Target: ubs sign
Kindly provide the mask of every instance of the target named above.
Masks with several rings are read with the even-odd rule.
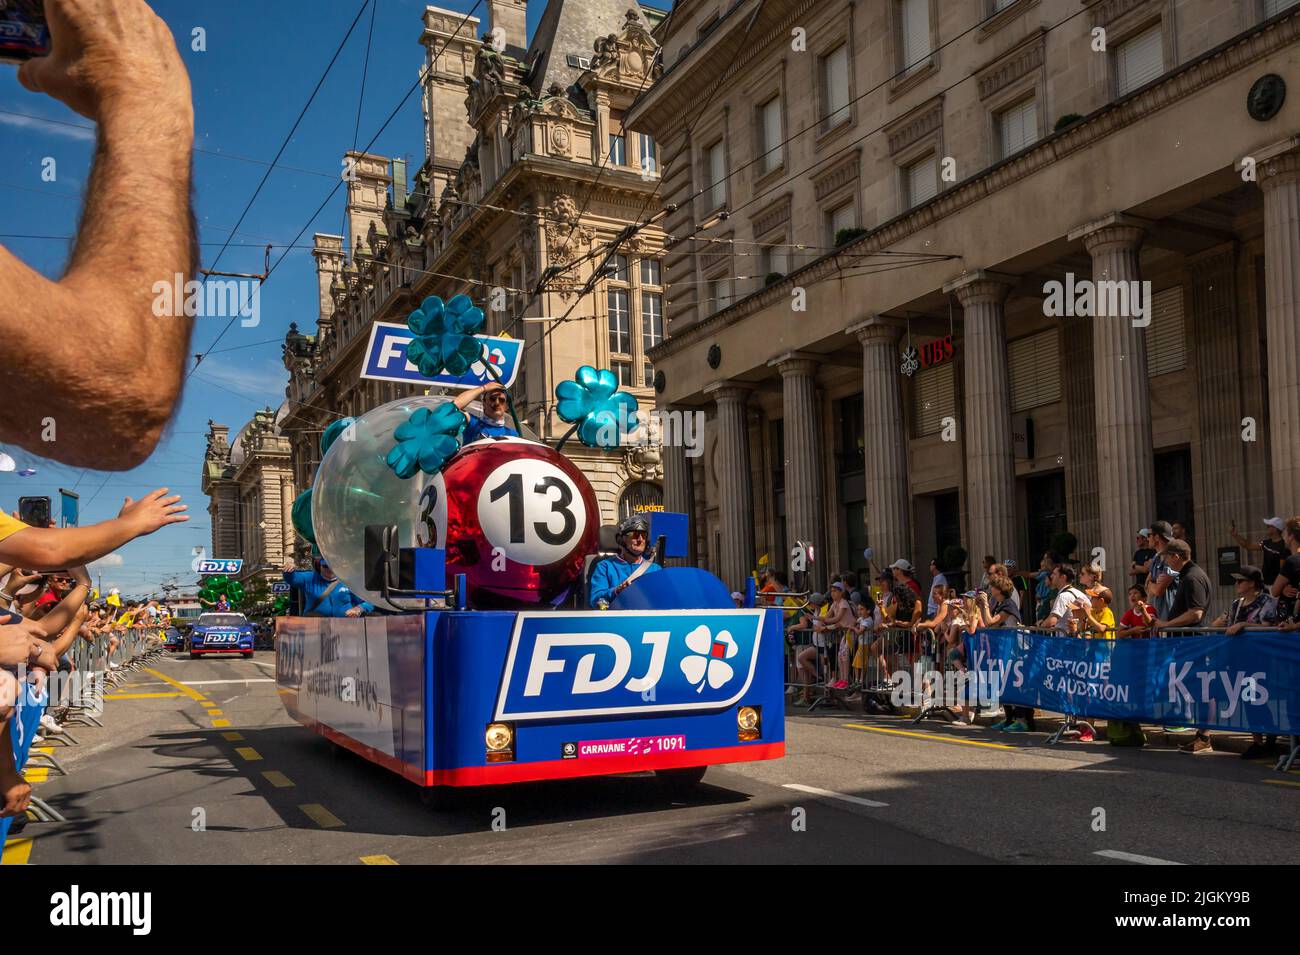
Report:
[[[903,375],[910,377],[919,370],[936,366],[952,359],[956,353],[952,335],[950,334],[943,337],[924,344],[919,349],[910,345],[904,351],[900,370]]]

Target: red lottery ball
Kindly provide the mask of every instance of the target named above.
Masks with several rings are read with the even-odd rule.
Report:
[[[519,438],[498,438],[479,441],[462,448],[442,470],[444,502],[431,501],[429,529],[446,549],[448,575],[466,574],[471,598],[476,605],[505,606],[549,603],[573,586],[580,586],[585,556],[596,551],[599,539],[599,509],[594,493],[580,468],[548,446]]]

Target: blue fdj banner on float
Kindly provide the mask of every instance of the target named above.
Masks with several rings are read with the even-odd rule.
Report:
[[[724,709],[739,702],[751,685],[757,665],[763,610],[610,612],[599,614],[565,615],[543,612],[518,613],[496,705],[496,719],[517,721]]]
[[[242,570],[243,559],[203,559],[198,562],[197,570],[198,574],[237,574]]]
[[[997,692],[1001,702],[1034,707],[1065,714],[1259,733],[1300,734],[1300,642],[1293,634],[1271,633],[1109,640],[1052,637],[1012,630],[980,631],[966,639],[969,668]]]
[[[362,378],[406,383],[429,384],[458,388],[477,387],[491,380],[499,380],[507,387],[513,385],[517,376],[523,343],[516,339],[486,336],[478,336],[486,345],[488,359],[496,369],[496,374],[490,374],[483,361],[475,362],[466,374],[459,376],[443,374],[430,378],[421,374],[416,366],[407,360],[406,350],[412,336],[406,325],[377,322],[372,325],[371,335],[361,373]]]

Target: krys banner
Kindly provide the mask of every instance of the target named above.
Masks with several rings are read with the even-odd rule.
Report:
[[[997,691],[1001,701],[1065,714],[1252,732],[1287,734],[1300,733],[1300,641],[1292,634],[1275,633],[1109,640],[1048,637],[1014,630],[988,630],[966,638],[970,671]]]

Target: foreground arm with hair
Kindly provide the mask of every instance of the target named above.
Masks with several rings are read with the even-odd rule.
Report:
[[[64,277],[49,280],[0,246],[0,339],[5,340],[7,364],[24,371],[0,384],[0,438],[71,465],[118,470],[138,466],[155,448],[180,393],[192,322],[185,314],[157,316],[155,283],[184,284],[197,269],[198,251],[190,202],[193,117],[189,79],[169,29],[142,0],[44,0],[52,38],[51,55],[24,63],[18,77],[29,90],[46,93],[98,123],[97,146],[76,243]],[[97,354],[132,354],[142,374],[114,375],[86,355],[91,346]]]

